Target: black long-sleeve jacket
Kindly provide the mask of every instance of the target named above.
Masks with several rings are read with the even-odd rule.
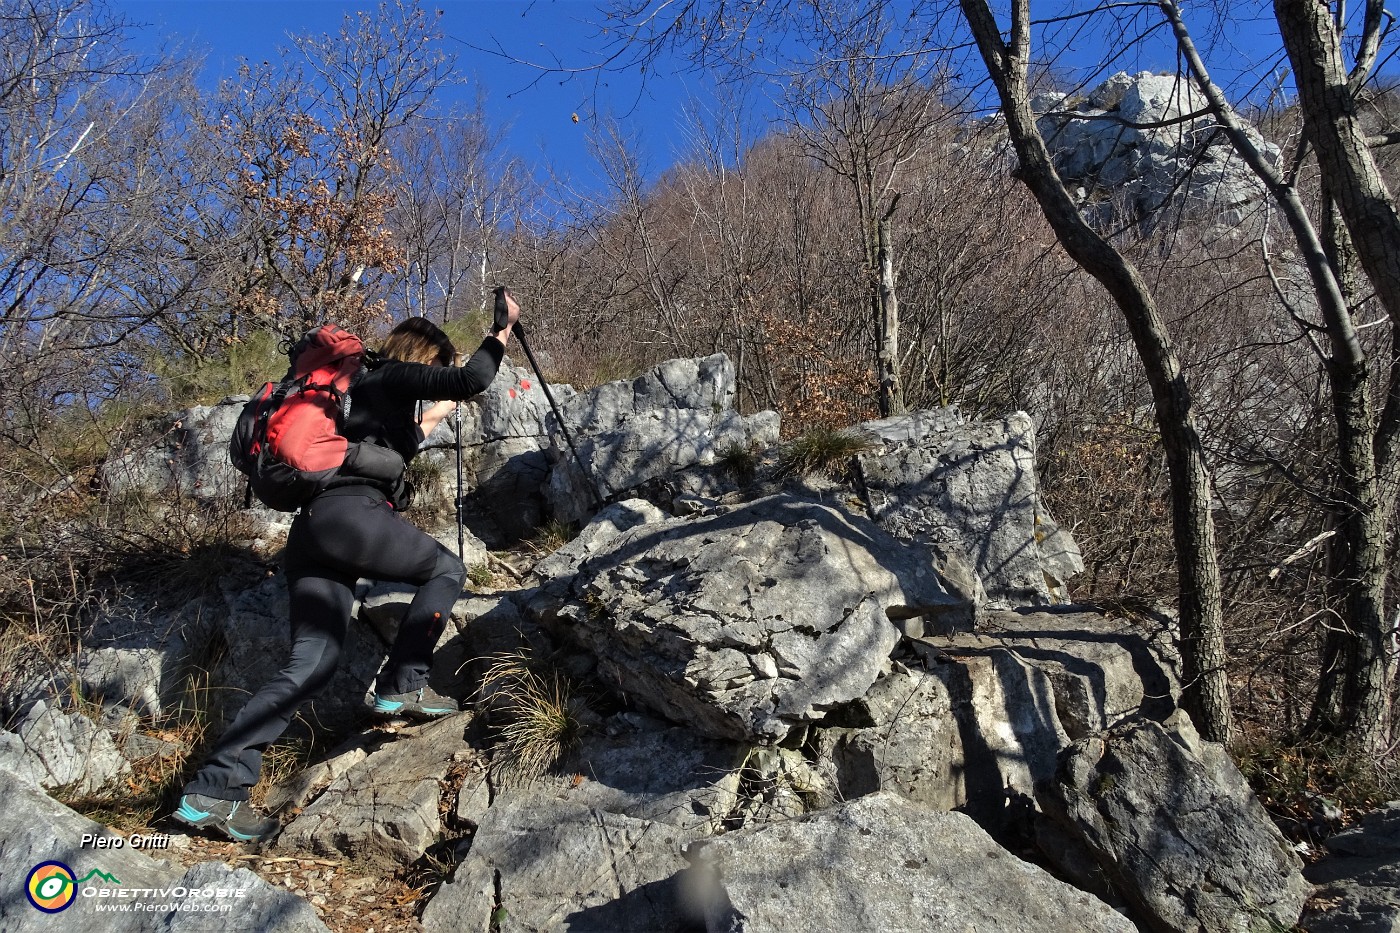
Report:
[[[326,494],[339,494],[354,487],[369,486],[380,490],[397,509],[409,508],[413,492],[403,477],[404,467],[417,453],[424,436],[418,421],[419,401],[465,400],[484,390],[494,378],[504,355],[504,347],[498,340],[487,338],[463,367],[440,367],[388,359],[363,367],[352,381],[346,400],[348,408],[341,425],[341,433],[351,442],[339,474],[322,488]]]
[[[424,438],[417,419],[417,406],[420,401],[465,400],[484,390],[494,379],[504,355],[504,348],[498,340],[488,337],[463,367],[445,367],[403,362],[390,359],[362,371],[349,390],[350,409],[342,431],[350,441],[367,442],[394,450],[407,462],[415,455]]]

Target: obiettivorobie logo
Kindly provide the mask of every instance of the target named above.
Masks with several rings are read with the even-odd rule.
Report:
[[[146,887],[139,885],[126,885],[113,874],[95,867],[79,878],[68,864],[56,860],[48,860],[35,865],[28,874],[25,887],[27,899],[36,910],[52,914],[68,909],[76,900],[90,901],[90,909],[96,912],[209,913],[227,913],[247,897],[247,890],[239,887],[214,885],[189,886],[176,883],[168,887]]]
[[[50,860],[36,865],[26,878],[26,894],[29,901],[36,909],[48,913],[57,913],[71,906],[77,895],[77,886],[96,878],[109,883],[120,885],[120,880],[110,874],[94,868],[79,880],[71,868],[62,862]]]

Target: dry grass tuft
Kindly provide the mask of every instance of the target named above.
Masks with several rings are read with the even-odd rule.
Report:
[[[566,677],[557,670],[545,669],[524,651],[495,657],[483,678],[481,690],[499,723],[493,770],[501,783],[529,783],[556,765],[566,751],[576,742],[582,727],[581,716],[585,708]]]

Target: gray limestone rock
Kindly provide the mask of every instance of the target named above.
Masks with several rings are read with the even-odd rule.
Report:
[[[666,520],[666,514],[645,500],[629,499],[608,506],[590,520],[574,538],[535,565],[530,576],[539,585],[520,594],[519,601],[532,617],[545,624],[554,623],[560,610],[570,598],[572,582],[584,561],[596,555],[605,553],[614,541],[625,532],[641,525],[658,523]]]
[[[1360,824],[1331,836],[1326,840],[1327,856],[1303,869],[1305,877],[1317,887],[1300,921],[1300,927],[1312,933],[1400,933],[1400,801],[1365,816]]]
[[[130,773],[130,766],[117,747],[110,733],[85,715],[67,713],[43,701],[34,704],[16,726],[14,733],[0,732],[0,767],[27,782],[48,789],[61,789],[76,795],[96,794]]]
[[[1201,741],[1179,713],[1169,728],[1153,721],[1133,720],[1076,743],[1065,755],[1057,778],[1043,786],[1040,800],[1046,809],[1074,837],[1084,841],[1105,876],[1152,930],[1219,931],[1292,928],[1310,891],[1298,859],[1222,748]]]
[[[357,765],[366,760],[369,750],[363,736],[356,736],[347,746],[343,746],[325,759],[312,764],[283,781],[270,787],[264,796],[263,807],[270,814],[303,807]]]
[[[521,794],[504,797],[481,817],[470,852],[448,883],[442,886],[427,906],[421,922],[426,933],[488,930],[493,926],[512,933],[544,933],[562,930],[594,931],[675,930],[684,917],[679,896],[679,876],[686,864],[680,850],[693,836],[673,826],[625,816],[539,794]],[[495,909],[498,889],[500,910]]]
[[[926,933],[1021,933],[1028,930],[1054,933],[1134,933],[1134,925],[1101,902],[1004,851],[965,814],[934,812],[890,794],[876,794],[809,816],[732,833],[687,849],[696,865],[686,887],[705,917],[705,928],[713,933],[763,933],[795,930],[840,933],[856,930],[917,930]]]
[[[503,542],[526,537],[544,523],[546,507],[542,492],[548,471],[548,432],[544,423],[550,409],[540,381],[528,370],[505,361],[488,389],[461,406],[461,431],[465,484],[470,491],[468,521],[482,536]],[[424,443],[425,450],[442,454],[445,469],[455,473],[455,419],[446,419]],[[549,388],[557,402],[576,395],[571,386],[551,384]]]
[[[1165,208],[1231,227],[1251,218],[1267,200],[1264,185],[1234,152],[1210,115],[1190,116],[1205,109],[1205,100],[1186,77],[1145,72],[1134,75],[1119,72],[1081,99],[1043,99],[1038,124],[1066,184],[1085,193],[1084,211],[1094,220],[1105,223],[1121,211],[1152,226],[1151,216]],[[1277,163],[1280,150],[1250,127],[1246,130],[1265,157]]]
[[[1021,660],[1045,674],[1054,692],[1054,713],[1069,738],[1074,741],[1135,716],[1164,721],[1173,711],[1179,691],[1173,630],[1168,619],[1111,617],[1088,611],[991,611],[981,614],[976,633],[926,637],[912,643],[913,649],[927,657],[930,652],[959,657],[984,654],[993,649],[1011,650]]]
[[[141,715],[159,717],[162,711],[160,691],[165,664],[165,653],[155,648],[98,648],[84,650],[78,658],[77,673],[84,699],[106,706],[115,705],[123,706]]]
[[[227,615],[219,620],[227,650],[214,672],[213,682],[229,686],[221,711],[227,721],[240,709],[246,697],[276,675],[288,662],[290,646],[289,609],[285,579],[279,571],[251,588],[229,595]],[[339,666],[329,685],[300,711],[307,721],[325,724],[332,728],[345,728],[359,721],[364,716],[364,698],[387,651],[387,645],[371,627],[352,619]]]
[[[233,396],[214,406],[196,406],[173,415],[164,431],[144,444],[108,460],[102,468],[103,484],[110,493],[117,494],[132,491],[170,490],[202,500],[242,499],[247,480],[233,466],[228,457],[228,442],[247,396]]]
[[[961,808],[993,832],[1003,829],[1013,803],[1032,803],[1038,785],[1054,777],[1062,751],[1073,741],[1133,717],[1165,718],[1173,712],[1176,684],[1170,652],[1160,644],[1166,636],[1128,621],[1084,612],[987,612],[976,632],[907,640],[890,673],[878,680],[866,695],[826,718],[816,744],[845,800],[884,789],[935,809]]]
[[[540,780],[540,786],[568,802],[703,833],[717,832],[739,803],[739,785],[745,756],[742,747],[701,737],[686,729],[636,717],[613,717],[604,729],[589,731],[550,774]]]
[[[888,675],[878,680],[864,696],[833,717],[834,723],[816,734],[816,747],[841,799],[852,800],[881,790],[894,793],[930,809],[946,811],[966,804],[969,790],[963,769],[963,732],[954,711],[954,699],[944,678],[897,663]]]
[[[609,383],[560,404],[561,414],[584,468],[580,469],[561,432],[551,415],[552,469],[546,494],[555,518],[576,524],[597,510],[595,495],[608,500],[686,467],[711,463],[727,447],[769,446],[777,441],[778,419],[772,412],[746,418],[733,410],[735,379],[733,363],[721,353],[706,358],[668,361],[636,379]]]
[[[888,664],[888,657],[900,635],[890,618],[969,607],[945,588],[931,564],[869,521],[805,499],[778,495],[726,511],[635,527],[612,540],[606,550],[583,562],[569,583],[571,600],[557,611],[561,631],[597,656],[603,676],[650,708],[713,737],[771,743],[779,741],[796,725],[820,720],[827,711],[862,696]]]
[[[989,606],[1006,608],[1063,601],[1064,582],[1083,566],[1069,533],[1055,525],[1040,497],[1036,471],[1034,426],[1026,413],[1017,412],[1000,421],[964,424],[950,418],[938,419],[926,412],[905,416],[906,425],[886,422],[869,434],[896,439],[857,457],[863,489],[874,521],[903,540],[929,543],[941,554],[954,556],[969,567],[984,590]]]
[[[400,737],[354,762],[284,829],[276,844],[304,848],[331,855],[344,855],[389,868],[414,863],[436,839],[441,827],[439,810],[441,786],[455,754],[464,747],[463,732],[472,715],[464,712],[403,733]]]

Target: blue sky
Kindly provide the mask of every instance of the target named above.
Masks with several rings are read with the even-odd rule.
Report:
[[[547,164],[590,187],[588,180],[593,168],[585,143],[591,113],[611,111],[640,146],[648,176],[655,178],[683,148],[682,109],[691,96],[705,96],[705,77],[666,62],[644,82],[635,74],[604,73],[564,80],[476,49],[501,47],[522,60],[579,64],[595,61],[606,40],[600,38],[595,0],[442,0],[428,9],[440,9],[448,49],[457,53],[459,74],[475,79],[487,92],[487,110],[497,126],[509,126],[505,149],[542,170]],[[143,28],[137,33],[140,47],[151,52],[165,41],[207,53],[205,79],[210,84],[235,72],[240,56],[259,62],[289,44],[289,34],[337,33],[345,13],[374,8],[379,0],[352,3],[347,0],[108,0],[113,9]],[[1259,63],[1260,50],[1277,48],[1270,9],[1259,0],[1240,0],[1231,6],[1230,21],[1211,41],[1199,38],[1217,81],[1235,96],[1255,90],[1269,69]],[[1166,33],[1158,27],[1158,40],[1113,63],[1112,69],[1171,69],[1177,65]],[[1085,39],[1071,56],[1087,65],[1100,61],[1102,35]]]
[[[653,176],[673,158],[680,137],[679,120],[684,102],[704,84],[698,76],[660,73],[643,84],[637,76],[616,74],[580,77],[567,81],[474,49],[503,47],[525,61],[588,61],[597,44],[596,11],[592,0],[439,0],[426,8],[442,10],[442,30],[449,39],[444,48],[457,54],[459,74],[475,79],[487,92],[487,110],[497,125],[508,125],[507,150],[541,167],[548,163],[573,176],[586,178],[592,167],[584,146],[589,116],[595,109],[612,111],[639,135]],[[289,34],[336,33],[346,12],[375,9],[378,0],[352,3],[341,0],[110,0],[110,7],[140,28],[138,47],[149,52],[168,42],[207,54],[204,79],[211,85],[236,71],[240,57],[260,62],[289,44]],[[473,90],[463,88],[463,101],[471,102]]]

